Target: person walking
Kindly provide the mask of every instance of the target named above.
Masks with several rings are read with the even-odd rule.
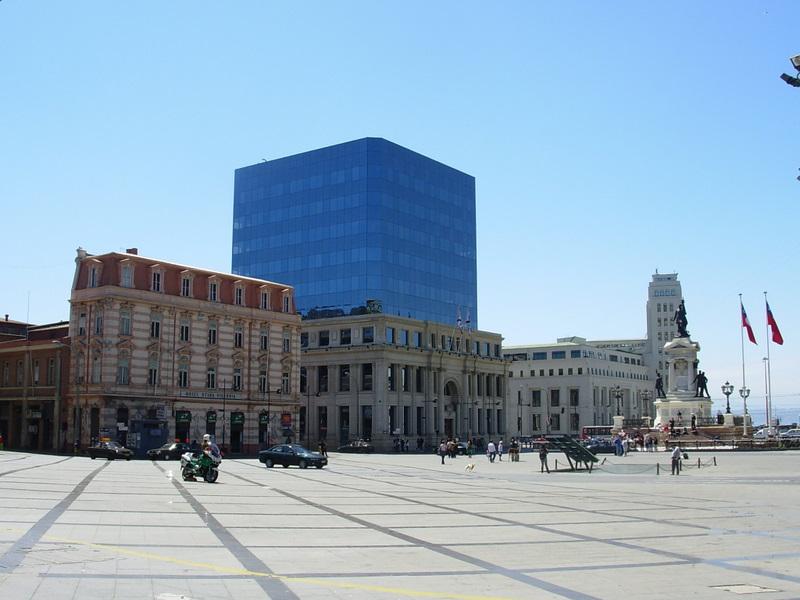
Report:
[[[681,463],[682,451],[679,445],[677,443],[671,455],[671,475],[679,475],[681,468]]]
[[[438,452],[441,458],[441,464],[444,465],[445,463],[445,456],[447,453],[447,444],[446,446],[445,440],[442,439],[439,446]]]
[[[498,443],[497,448],[498,458],[501,463],[502,461],[502,457],[504,449],[504,444],[502,438]]]
[[[539,448],[539,455],[541,468],[541,472],[545,472],[550,473],[548,463],[547,461],[548,451],[546,444],[542,443]]]
[[[495,446],[494,442],[490,440],[487,446],[487,456],[492,464],[495,459],[497,452],[496,446]]]

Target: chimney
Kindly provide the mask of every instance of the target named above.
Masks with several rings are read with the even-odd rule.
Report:
[[[5,314],[5,321],[7,322],[9,319],[9,314]]]
[[[126,250],[126,253],[134,255],[138,255],[138,248],[137,248],[133,247],[135,248],[130,248]]]

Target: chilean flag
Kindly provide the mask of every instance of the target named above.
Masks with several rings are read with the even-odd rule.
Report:
[[[768,302],[766,302],[767,320],[768,325],[771,327],[772,335],[772,341],[777,344],[782,345],[784,341],[781,334],[770,308]]]
[[[740,301],[741,311],[742,327],[746,328],[749,340],[753,343],[757,345],[756,339],[754,333],[750,324],[745,310],[742,303]]]

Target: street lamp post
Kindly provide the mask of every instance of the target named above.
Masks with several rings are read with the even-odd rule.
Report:
[[[731,414],[729,398],[731,394],[732,394],[734,390],[734,386],[727,381],[721,387],[722,392],[726,397],[726,414]]]
[[[644,406],[643,407],[645,414],[644,416],[649,417],[649,403],[652,398],[652,392],[649,390],[643,390],[641,393],[641,398]]]
[[[223,427],[222,432],[222,448],[225,449],[226,431],[226,379],[223,379],[223,394],[222,423]]]
[[[743,420],[743,437],[747,437],[747,417],[748,417],[746,401],[750,394],[750,389],[743,385],[739,392],[743,400],[743,407],[744,411]]]
[[[623,392],[618,384],[611,389],[611,394],[615,397],[616,401],[616,415],[621,417],[621,400],[623,396]]]

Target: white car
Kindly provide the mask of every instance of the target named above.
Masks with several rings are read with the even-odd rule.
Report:
[[[765,428],[761,429],[754,433],[752,437],[757,440],[762,440],[769,439],[769,430]]]
[[[780,437],[783,438],[800,438],[800,428],[794,428],[780,433]]]

